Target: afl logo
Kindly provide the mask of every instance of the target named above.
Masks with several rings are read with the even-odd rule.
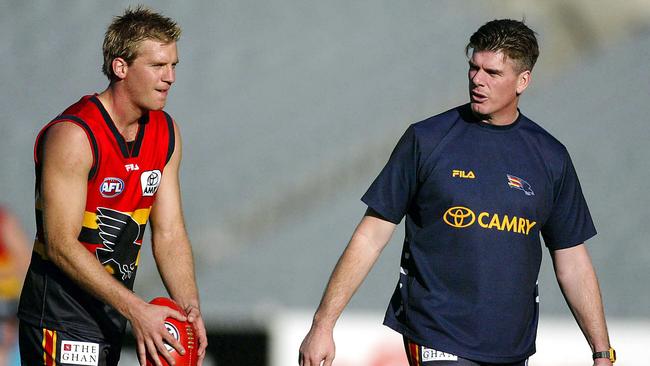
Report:
[[[103,180],[100,186],[100,192],[103,197],[110,198],[114,197],[122,193],[124,189],[124,183],[121,179],[114,177],[108,177]]]
[[[455,206],[448,209],[443,216],[443,220],[449,225],[456,228],[464,228],[472,225],[475,221],[476,217],[473,211],[465,207],[459,206]]]
[[[169,333],[176,341],[180,341],[180,334],[177,328],[171,323],[167,321],[165,321],[165,327],[166,329]],[[174,351],[175,349],[169,345],[165,342],[163,343],[167,351],[170,352]]]

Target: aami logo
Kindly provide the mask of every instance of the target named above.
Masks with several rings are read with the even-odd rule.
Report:
[[[160,170],[152,170],[150,171],[146,171],[141,174],[140,181],[141,179],[142,195],[145,196],[153,196],[156,192],[160,184],[161,180],[161,174]]]
[[[501,215],[497,213],[480,212],[477,216],[471,209],[461,206],[455,206],[450,208],[444,213],[443,218],[444,222],[455,228],[466,228],[478,222],[479,226],[485,229],[494,229],[500,231],[505,231],[528,235],[530,231],[536,224],[536,222],[528,219],[515,216]]]
[[[108,177],[103,180],[100,186],[100,192],[103,197],[110,198],[114,197],[122,193],[124,189],[124,183],[121,179],[114,177]]]
[[[475,179],[475,174],[471,170],[467,172],[463,170],[458,170],[454,169],[453,171],[452,169],[452,177],[454,177],[466,179]]]

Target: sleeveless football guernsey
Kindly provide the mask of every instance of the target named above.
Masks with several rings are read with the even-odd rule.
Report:
[[[126,319],[113,308],[95,298],[83,290],[48,259],[45,248],[47,244],[44,240],[40,193],[41,159],[42,140],[49,127],[58,123],[74,123],[85,130],[93,153],[93,165],[88,177],[86,204],[81,231],[78,240],[91,252],[110,274],[127,288],[132,289],[137,269],[142,239],[157,189],[161,183],[162,173],[174,150],[174,128],[172,118],[163,111],[150,111],[140,119],[135,141],[126,142],[96,95],[84,97],[66,110],[43,128],[36,139],[34,154],[36,173],[36,213],[37,231],[32,258],[21,297],[19,309],[19,318],[33,325],[50,329],[73,332],[103,339],[119,337],[125,329]]]

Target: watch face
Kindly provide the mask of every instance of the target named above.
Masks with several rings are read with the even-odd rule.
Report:
[[[612,348],[610,348],[609,351],[609,358],[611,362],[615,362],[616,360],[616,351]]]

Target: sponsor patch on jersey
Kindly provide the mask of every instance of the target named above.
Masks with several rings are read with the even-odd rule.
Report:
[[[115,177],[106,177],[103,181],[100,186],[100,193],[103,197],[110,198],[115,197],[123,192],[124,188],[124,184],[123,180]]]
[[[60,360],[62,364],[79,365],[88,365],[97,366],[99,361],[99,343],[82,342],[61,340],[61,347]]]
[[[133,163],[129,164],[126,164],[124,165],[127,172],[134,171],[138,171],[140,169],[137,163],[133,164]]]
[[[180,341],[180,335],[178,329],[171,323],[166,321],[165,323],[165,327],[169,333],[176,341]],[[171,352],[175,349],[169,345],[165,342],[164,343],[165,349],[169,352]]]
[[[153,170],[149,171],[146,171],[142,173],[140,178],[141,182],[142,194],[144,196],[153,196],[156,192],[161,182],[162,174],[160,170]]]
[[[535,194],[534,193],[530,184],[526,181],[521,178],[508,174],[507,173],[508,185],[511,188],[520,190],[524,192],[526,196],[532,196]]]
[[[503,231],[511,232],[525,235],[529,235],[532,228],[536,225],[536,221],[526,218],[497,213],[483,212],[476,214],[469,208],[461,206],[455,206],[448,209],[443,216],[443,221],[447,224],[452,227],[461,229],[469,227],[476,223],[483,229]]]
[[[452,177],[466,179],[475,179],[476,177],[473,171],[470,170],[468,171],[454,169],[453,171],[452,169]]]
[[[457,361],[458,357],[455,355],[436,350],[422,346],[422,353],[421,351],[422,362],[441,361]]]

